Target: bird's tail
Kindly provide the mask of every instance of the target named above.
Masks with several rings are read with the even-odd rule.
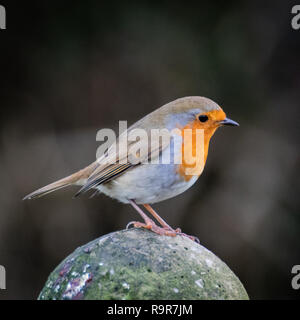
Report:
[[[95,167],[95,163],[92,163],[92,164],[85,168],[71,175],[45,186],[27,195],[22,200],[38,198],[43,196],[54,191],[64,188],[71,185],[80,184],[81,180],[83,181],[86,180],[91,173],[94,169]]]

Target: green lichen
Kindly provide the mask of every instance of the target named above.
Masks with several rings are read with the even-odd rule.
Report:
[[[226,265],[212,253],[200,245],[185,237],[180,236],[172,237],[159,236],[149,231],[140,229],[130,229],[109,234],[93,241],[84,246],[77,249],[69,256],[53,271],[40,294],[39,299],[82,299],[105,300],[168,299],[248,299],[248,295],[240,281]]]

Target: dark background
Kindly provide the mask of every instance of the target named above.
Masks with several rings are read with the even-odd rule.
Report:
[[[300,263],[299,166],[300,32],[291,28],[293,1],[244,1],[152,2],[48,1],[0,1],[7,9],[7,30],[0,30],[0,103],[1,109],[0,134],[0,264],[5,266],[7,273],[7,290],[0,291],[0,299],[36,299],[49,274],[57,264],[76,248],[101,235],[124,228],[128,221],[134,220],[138,217],[132,208],[105,197],[71,199],[77,188],[58,192],[34,201],[21,201],[23,196],[94,161],[97,147],[96,132],[103,127],[116,128],[119,120],[128,120],[130,124],[161,105],[182,96],[195,95],[207,96],[219,103],[230,117],[240,123],[241,127],[220,129],[213,138],[205,171],[198,182],[184,194],[154,206],[171,225],[181,227],[186,233],[198,236],[202,244],[219,256],[238,275],[252,299],[273,299],[300,298],[300,292],[291,289],[292,266]]]

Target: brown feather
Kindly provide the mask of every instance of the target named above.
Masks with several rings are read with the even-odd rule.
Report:
[[[71,185],[75,185],[78,181],[83,179],[83,180],[87,179],[95,168],[97,164],[96,161],[85,168],[79,171],[78,171],[71,175],[52,183],[41,188],[27,195],[23,198],[23,200],[36,198],[41,197],[47,194],[60,189]]]

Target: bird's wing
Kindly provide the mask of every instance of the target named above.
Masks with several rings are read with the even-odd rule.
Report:
[[[87,191],[113,179],[122,174],[126,171],[145,162],[156,159],[161,155],[162,151],[170,145],[170,136],[166,139],[158,139],[158,143],[154,146],[151,147],[151,136],[154,141],[154,136],[150,134],[150,130],[146,130],[148,143],[146,145],[140,140],[134,142],[122,139],[122,134],[118,139],[97,161],[97,164],[95,168],[89,176],[86,182],[82,187],[75,195],[75,197]],[[143,144],[145,146],[144,153],[142,149]],[[129,136],[129,132],[127,132],[127,137]],[[126,143],[127,148],[124,147]]]

